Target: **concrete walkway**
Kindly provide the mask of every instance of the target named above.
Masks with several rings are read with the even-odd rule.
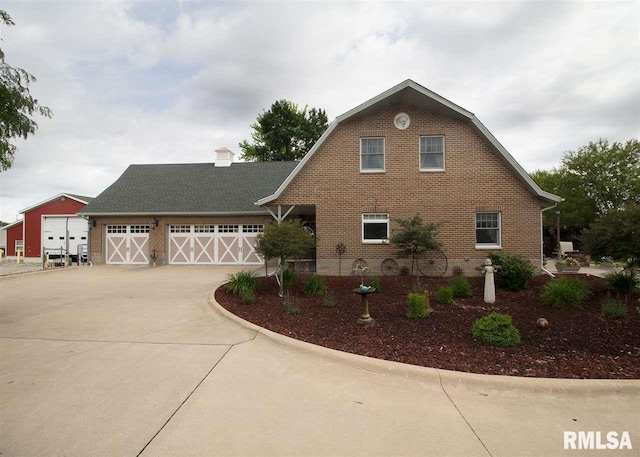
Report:
[[[210,294],[230,270],[217,267],[92,267],[0,278],[0,456],[482,456],[637,455],[640,444],[640,381],[616,381],[525,379],[464,374],[368,359],[301,343],[248,324],[216,306]],[[563,450],[564,431],[628,432],[634,449],[589,451]]]

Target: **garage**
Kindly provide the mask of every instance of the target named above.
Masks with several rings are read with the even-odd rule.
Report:
[[[169,233],[169,264],[198,265],[209,264],[214,265],[261,264],[262,260],[255,251],[255,245],[258,234],[263,232],[264,225],[260,224],[196,224],[192,225],[170,225],[168,229]]]
[[[108,225],[106,228],[106,264],[149,264],[149,225]]]

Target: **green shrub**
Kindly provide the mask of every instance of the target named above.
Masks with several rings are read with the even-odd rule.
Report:
[[[425,287],[422,284],[418,283],[413,283],[415,284],[411,284],[410,289],[412,293],[422,293],[425,291]]]
[[[375,292],[373,293],[380,293],[382,290],[381,281],[379,277],[373,276],[374,277],[367,278],[365,281],[365,285],[370,286],[375,288]]]
[[[298,275],[295,270],[288,268],[283,271],[283,281],[285,286],[296,284],[298,276]]]
[[[611,271],[606,274],[604,278],[608,286],[615,291],[618,297],[625,296],[631,293],[635,288],[640,287],[640,279],[637,275],[634,270],[628,269],[620,271]]]
[[[309,297],[319,297],[324,295],[327,291],[327,287],[325,283],[324,278],[320,276],[314,275],[306,279],[304,283],[304,290],[305,294]]]
[[[251,272],[243,271],[228,274],[225,289],[230,292],[236,295],[241,295],[248,293],[255,293],[258,286],[258,280]]]
[[[588,286],[583,282],[574,278],[561,277],[563,278],[553,280],[544,286],[541,298],[544,304],[557,308],[564,309],[583,309],[583,303],[588,297],[590,292]]]
[[[496,275],[496,282],[497,286],[508,290],[517,291],[524,289],[535,272],[535,268],[531,262],[518,255],[515,255],[504,252],[493,252],[489,256],[493,264],[500,266]]]
[[[422,294],[416,293],[410,293],[407,297],[407,306],[406,317],[413,319],[425,318],[429,317],[431,313],[428,309],[428,297]]]
[[[453,296],[456,298],[467,298],[472,296],[472,291],[471,286],[468,280],[463,276],[456,275],[451,279],[450,286],[453,291]]]
[[[441,304],[453,304],[454,292],[452,286],[443,286],[436,291],[435,298],[436,301]]]
[[[328,294],[326,295],[325,296],[323,302],[323,307],[329,309],[333,308],[335,305],[336,304],[335,299],[334,297]]]
[[[285,296],[283,303],[285,313],[292,315],[299,315],[301,311],[295,304],[294,300],[288,295]]]
[[[242,302],[245,305],[251,305],[255,303],[255,295],[254,291],[248,290],[243,290],[240,294]]]
[[[521,341],[520,335],[518,330],[512,323],[511,316],[502,314],[492,313],[475,321],[472,330],[472,335],[475,340],[494,346],[518,346]]]
[[[603,302],[601,308],[601,312],[603,316],[609,319],[624,319],[627,315],[627,306],[624,304],[616,300],[608,300]]]

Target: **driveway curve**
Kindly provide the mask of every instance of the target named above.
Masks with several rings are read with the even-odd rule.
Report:
[[[0,278],[0,455],[5,456],[391,456],[498,456],[593,455],[594,451],[564,450],[564,431],[627,432],[633,449],[599,451],[597,455],[636,455],[640,444],[640,381],[580,381],[510,378],[467,374],[417,367],[355,356],[299,342],[254,326],[231,315],[215,303],[212,292],[233,269],[218,267],[87,267]]]

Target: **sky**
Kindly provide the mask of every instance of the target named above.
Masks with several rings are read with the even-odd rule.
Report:
[[[34,136],[14,142],[18,147],[13,168],[0,174],[0,220],[11,223],[20,217],[19,211],[61,193],[97,196],[134,163],[212,163],[215,149],[225,146],[240,155],[239,142],[251,139],[251,123],[276,100],[287,99],[301,106],[324,108],[330,120],[409,78],[475,114],[527,172],[559,166],[564,153],[602,138],[618,142],[640,137],[640,3],[636,1],[473,1],[423,2],[261,1],[238,2],[133,0],[129,1],[4,0],[0,7],[9,13],[16,26],[0,26],[1,46],[8,64],[25,69],[38,78],[30,88],[32,95],[54,111],[53,119],[36,117],[39,128]]]

